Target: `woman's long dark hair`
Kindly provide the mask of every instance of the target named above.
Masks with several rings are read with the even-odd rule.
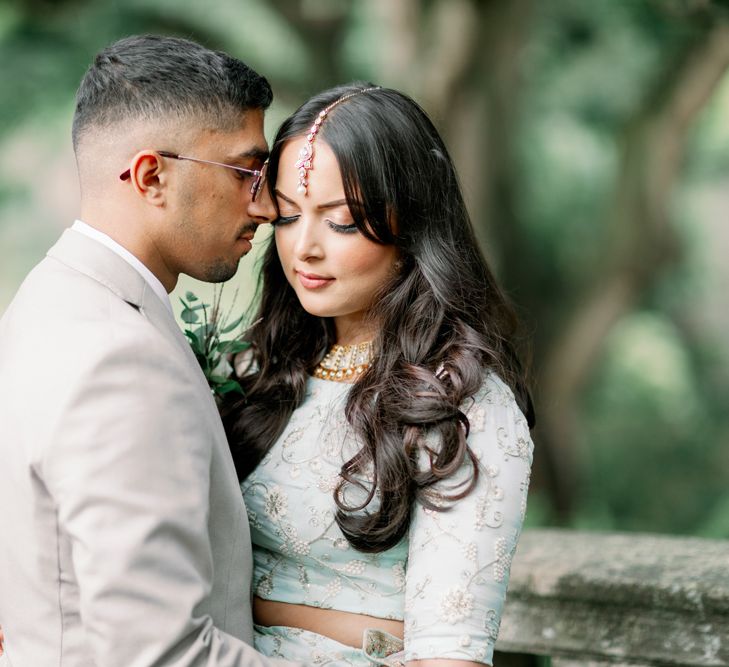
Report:
[[[423,110],[408,96],[390,89],[380,88],[356,95],[336,106],[322,124],[316,142],[327,142],[339,163],[347,202],[360,233],[376,243],[394,244],[399,252],[399,270],[374,299],[371,314],[379,332],[374,342],[375,360],[349,391],[345,414],[362,449],[340,469],[342,479],[334,494],[337,523],[350,543],[363,552],[379,552],[396,545],[407,532],[414,500],[438,510],[469,493],[477,481],[478,468],[466,441],[470,423],[460,407],[481,388],[487,369],[497,373],[512,389],[531,426],[535,420],[526,384],[513,344],[518,324],[478,247],[450,157],[438,133]],[[286,280],[273,237],[263,259],[260,288],[259,323],[246,334],[252,345],[255,372],[240,377],[246,398],[223,406],[224,421],[239,479],[245,479],[284,430],[293,412],[304,400],[306,380],[335,341],[332,321],[307,314]],[[282,124],[275,139],[269,162],[269,188],[273,195],[282,149],[288,140],[307,134],[318,113],[340,97],[372,84],[353,84],[330,89],[310,99]],[[446,497],[434,497],[432,486],[451,475],[470,457],[473,473],[469,483]],[[353,507],[345,504],[343,492],[348,485],[362,486],[362,475],[372,478],[364,504]],[[427,445],[425,434],[437,434],[437,447]],[[378,489],[377,509],[367,507]],[[430,464],[423,468],[423,453]]]

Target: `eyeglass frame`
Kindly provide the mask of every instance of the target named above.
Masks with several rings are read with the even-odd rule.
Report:
[[[250,191],[254,203],[261,192],[265,179],[265,175],[268,163],[268,159],[266,159],[260,170],[252,169],[224,163],[182,155],[167,151],[159,150],[156,153],[162,157],[179,160],[184,160],[224,167],[238,171],[254,177]],[[119,176],[120,180],[125,181],[131,178],[131,169],[127,169]]]

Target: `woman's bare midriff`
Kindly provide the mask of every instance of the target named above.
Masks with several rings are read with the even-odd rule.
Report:
[[[367,629],[377,629],[382,630],[403,639],[403,622],[367,615],[309,606],[272,601],[253,597],[253,616],[256,624],[264,626],[285,626],[299,628],[329,637],[340,643],[357,648],[362,648],[363,632]]]

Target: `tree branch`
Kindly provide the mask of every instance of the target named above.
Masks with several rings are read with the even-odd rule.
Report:
[[[654,95],[626,130],[619,166],[619,177],[613,206],[606,217],[606,224],[611,231],[613,240],[607,247],[607,257],[602,271],[597,271],[593,284],[549,350],[541,375],[542,432],[560,465],[561,486],[568,486],[577,479],[576,453],[572,450],[578,398],[598,359],[606,337],[613,326],[654,282],[662,270],[678,257],[678,243],[670,224],[670,197],[681,168],[689,128],[714,91],[729,66],[729,23],[720,22],[705,31],[683,49],[677,69],[669,68]]]

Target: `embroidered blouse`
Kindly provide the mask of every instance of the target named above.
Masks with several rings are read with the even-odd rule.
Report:
[[[478,482],[472,492],[445,511],[430,510],[415,502],[409,533],[397,546],[375,555],[358,552],[348,543],[334,520],[336,507],[333,498],[341,466],[359,449],[343,411],[350,385],[312,378],[308,381],[305,399],[293,414],[284,432],[254,471],[241,485],[249,515],[254,558],[253,593],[261,598],[365,614],[404,621],[405,660],[448,658],[491,663],[508,581],[510,565],[525,514],[533,447],[526,421],[508,387],[494,373],[487,374],[481,390],[462,407],[470,422],[468,444],[477,457],[480,471]],[[469,462],[452,477],[438,484],[446,495],[474,473]],[[345,501],[356,500],[355,492],[348,486]]]

